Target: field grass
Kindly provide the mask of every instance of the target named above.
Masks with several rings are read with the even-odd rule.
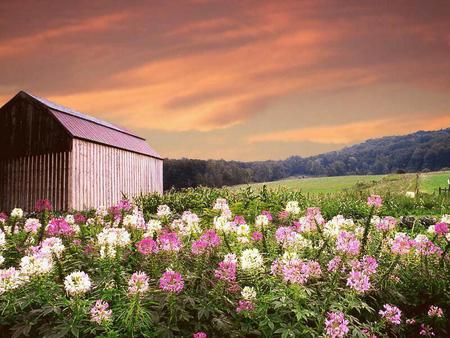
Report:
[[[438,187],[447,187],[447,181],[450,177],[450,171],[443,171],[439,172],[422,173],[418,175],[413,173],[405,174],[375,175],[358,175],[327,177],[301,178],[293,178],[270,182],[258,183],[247,185],[237,185],[232,188],[237,189],[249,186],[257,190],[262,188],[264,184],[269,188],[285,187],[289,190],[300,190],[306,193],[331,193],[346,190],[357,190],[368,189],[374,193],[380,193],[388,191],[402,193],[409,191],[415,191],[417,185],[420,192],[429,193],[437,192]]]

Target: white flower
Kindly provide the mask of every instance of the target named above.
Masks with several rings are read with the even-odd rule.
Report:
[[[217,216],[215,217],[214,218],[214,225],[216,229],[217,230],[221,232],[228,233],[234,231],[236,227],[236,225],[234,222],[230,222],[228,219],[228,217],[221,216]]]
[[[0,251],[6,244],[6,237],[4,232],[0,229]]]
[[[435,234],[435,227],[434,225],[430,225],[427,230],[427,232],[431,234]]]
[[[10,290],[15,289],[22,285],[22,284],[28,280],[26,276],[21,275],[20,271],[15,269],[14,267],[10,267],[12,268],[5,269],[1,269],[0,272],[0,295]]]
[[[286,251],[285,253],[284,251],[282,258],[280,259],[284,262],[288,262],[292,260],[299,259],[299,256],[297,252],[293,251]]]
[[[32,255],[22,257],[20,264],[22,274],[29,277],[42,275],[48,273],[52,270],[53,266],[53,262],[50,256],[46,255],[42,253],[37,253]]]
[[[236,254],[232,253],[231,253],[224,255],[224,260],[222,261],[226,262],[233,263],[237,264],[237,258]]]
[[[125,227],[138,229],[145,230],[146,227],[145,220],[142,215],[142,214],[139,210],[135,209],[131,215],[125,215],[123,219],[123,224]]]
[[[343,216],[342,215],[338,215],[334,217],[324,225],[323,233],[327,236],[333,238],[337,237],[339,233],[343,230],[349,230],[353,229],[355,225],[352,219],[347,219]]]
[[[65,250],[65,246],[63,244],[61,239],[56,237],[51,237],[46,239],[42,242],[42,243],[40,251],[41,253],[50,255],[50,257],[53,253],[55,256],[59,258],[64,250]]]
[[[75,220],[73,215],[69,214],[65,216],[65,220],[69,225],[73,225],[75,224]]]
[[[291,214],[296,215],[300,213],[300,208],[298,202],[299,201],[289,201],[286,206],[285,211],[289,212]]]
[[[252,248],[254,249],[247,249],[242,252],[240,260],[242,270],[257,270],[262,268],[263,266],[263,258],[262,256],[256,248]]]
[[[97,235],[98,244],[101,246],[109,246],[120,247],[122,248],[128,246],[130,243],[130,235],[126,229],[122,228],[104,228],[101,233]]]
[[[99,206],[96,210],[95,215],[100,218],[101,218],[105,217],[108,213],[108,211],[106,207],[104,206]]]
[[[0,257],[0,266],[3,265],[3,264],[5,260],[5,259],[1,254]]]
[[[152,219],[147,223],[147,230],[145,234],[144,233],[144,237],[152,237],[157,233],[159,233],[162,229],[162,225],[161,221]]]
[[[415,194],[416,196],[415,192],[411,191],[407,191],[405,194],[405,196],[411,198],[415,198]]]
[[[232,213],[230,209],[223,209],[221,213],[221,216],[228,219],[229,221],[232,217]]]
[[[72,273],[65,277],[64,284],[65,290],[70,296],[74,296],[81,295],[87,292],[91,289],[91,282],[89,276],[85,272],[77,271]]]
[[[181,218],[182,222],[183,223],[179,223],[179,228],[180,232],[184,235],[188,235],[196,233],[200,233],[201,231],[199,224],[200,219],[199,218],[196,214],[189,211],[184,211]]]
[[[213,207],[214,210],[221,210],[219,211],[228,210],[229,208],[229,207],[226,199],[222,198],[217,198]]]
[[[159,205],[157,209],[157,216],[160,217],[170,216],[171,215],[171,211],[169,206],[165,205]]]
[[[250,233],[250,229],[248,225],[244,223],[245,224],[241,224],[237,225],[236,230],[236,232],[238,236],[244,236],[249,234]]]
[[[450,215],[448,214],[444,214],[443,216],[442,214],[441,221],[441,222],[445,223],[450,224]]]
[[[422,234],[418,234],[415,238],[414,241],[418,243],[428,242],[428,237],[426,235]]]
[[[242,244],[246,244],[250,242],[250,239],[247,237],[243,236],[239,236],[236,238],[238,239],[236,240]]]
[[[39,220],[35,218],[30,218],[26,220],[24,227],[25,232],[32,233],[36,234],[38,230],[41,226],[41,224]]]
[[[105,258],[114,258],[116,255],[116,250],[114,246],[101,246],[100,249],[100,257],[104,259]]]
[[[242,289],[241,294],[242,298],[245,300],[252,300],[256,299],[256,290],[252,287],[246,286]]]
[[[19,208],[14,208],[16,209],[13,209],[11,213],[11,217],[18,218],[22,218],[23,216],[23,210]]]
[[[269,224],[269,220],[267,216],[265,215],[258,215],[255,220],[255,225],[259,227],[266,226]]]

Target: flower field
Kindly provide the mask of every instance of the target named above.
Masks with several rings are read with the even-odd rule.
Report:
[[[291,192],[260,191],[257,195],[250,191],[233,192],[225,189],[206,189],[200,188],[178,193],[145,196],[133,202],[123,200],[114,206],[64,214],[53,212],[50,201],[38,201],[34,212],[26,214],[19,208],[0,216],[0,336],[65,337],[363,337],[445,337],[449,335],[450,287],[450,219],[448,201],[428,196],[338,195],[313,199]]]

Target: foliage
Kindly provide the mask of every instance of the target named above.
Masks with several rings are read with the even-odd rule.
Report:
[[[367,200],[367,195],[351,193],[329,196],[306,196],[296,192],[263,189],[258,192],[248,189],[237,191],[225,189],[197,188],[163,195],[149,195],[136,200],[135,207],[125,200],[108,209],[100,208],[70,215],[59,215],[49,210],[48,203],[37,212],[27,215],[17,208],[8,216],[0,215],[0,241],[2,268],[0,272],[0,334],[4,336],[63,337],[191,337],[194,333],[206,332],[209,337],[270,337],[411,336],[426,328],[441,336],[448,335],[450,267],[448,224],[450,216],[442,215],[426,228],[418,223],[408,228],[397,219],[385,215],[401,215],[405,210],[414,213],[447,213],[449,208],[435,197],[426,195],[411,199],[403,196],[385,195],[382,206],[378,197]]]

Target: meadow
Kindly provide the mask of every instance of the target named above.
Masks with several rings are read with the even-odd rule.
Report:
[[[277,181],[257,183],[246,185],[238,185],[231,188],[236,190],[250,186],[254,189],[261,189],[264,185],[268,188],[276,188],[283,187],[289,190],[299,190],[305,193],[330,193],[348,190],[354,190],[369,189],[375,193],[381,193],[389,191],[399,193],[405,193],[408,191],[416,191],[416,184],[418,190],[423,193],[436,193],[439,187],[443,188],[448,186],[447,180],[450,179],[450,171],[438,171],[440,172],[395,174],[383,175],[359,175],[320,177],[290,178]]]
[[[123,200],[114,206],[68,213],[53,212],[50,201],[37,201],[34,212],[26,213],[19,208],[0,216],[0,335],[18,337],[246,337],[447,337],[449,332],[450,284],[450,207],[448,197],[418,192],[414,197],[386,190],[380,195],[373,195],[368,187],[325,194],[308,194],[283,187],[270,188],[215,189],[202,187],[143,196],[133,201]]]

